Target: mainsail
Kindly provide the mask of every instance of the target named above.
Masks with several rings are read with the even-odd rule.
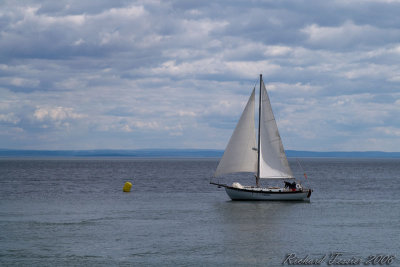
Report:
[[[256,147],[256,139],[254,118],[255,102],[255,88],[252,93],[237,125],[231,137],[214,175],[219,176],[222,174],[240,172],[250,172],[259,173],[259,178],[273,179],[278,178],[294,178],[287,160],[283,146],[272,110],[268,95],[263,81],[261,80],[260,93],[261,93],[259,121],[260,128],[259,131],[259,158]]]
[[[222,174],[240,172],[257,172],[257,154],[254,149],[256,146],[256,140],[254,116],[255,116],[255,88],[254,88],[245,108],[237,125],[231,137],[214,175],[214,176],[218,176]]]
[[[261,81],[261,105],[260,138],[259,137],[260,145],[260,151],[259,174],[260,178],[294,178],[288,162],[283,146],[279,133],[270,102],[264,83]]]

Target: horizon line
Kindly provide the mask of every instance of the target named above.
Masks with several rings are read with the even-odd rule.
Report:
[[[77,151],[155,151],[178,150],[185,150],[208,151],[223,151],[226,149],[204,148],[134,148],[130,149],[120,148],[122,149],[116,148],[104,148],[82,149],[50,149],[18,148],[0,148],[0,151],[72,151],[70,152]],[[285,152],[289,151],[296,152],[302,152],[325,153],[366,153],[370,152],[389,153],[400,153],[400,151],[394,151],[372,150],[327,150],[327,151],[309,150],[285,149]]]
[[[171,157],[186,158],[210,158],[221,157],[225,151],[221,149],[206,149],[188,148],[140,149],[87,149],[83,150],[79,149],[64,150],[32,149],[8,149],[0,148],[0,157],[54,157],[134,157],[138,158],[142,157],[147,158],[154,158],[158,157],[163,158]],[[286,150],[286,154],[288,158],[304,157],[335,158],[400,158],[400,152],[370,151],[315,151],[293,150]]]

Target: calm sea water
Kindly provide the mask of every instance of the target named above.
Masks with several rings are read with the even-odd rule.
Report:
[[[400,266],[400,184],[400,159],[301,159],[309,178],[305,183],[314,189],[310,203],[296,202],[231,202],[224,191],[209,184],[210,178],[218,163],[218,159],[0,159],[0,265],[45,266],[244,266],[281,266],[287,255],[293,253],[299,258],[320,258],[335,252],[343,252],[342,259],[360,258],[364,262],[370,255],[392,255],[396,257],[391,266]],[[131,193],[123,193],[122,188],[125,181],[132,181],[133,188]],[[296,161],[291,161],[294,171],[298,170]],[[328,266],[325,260],[320,266]]]

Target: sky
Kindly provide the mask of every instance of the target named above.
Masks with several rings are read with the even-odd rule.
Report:
[[[400,0],[269,1],[234,0],[212,1],[186,1],[60,0],[24,1],[2,0],[0,4],[0,148],[19,149],[114,149],[179,148],[224,149],[232,133],[254,85],[262,72],[283,142],[286,149],[316,151],[400,151],[400,15]]]

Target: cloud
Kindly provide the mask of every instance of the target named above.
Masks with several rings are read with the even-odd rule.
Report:
[[[309,25],[300,30],[308,36],[307,43],[315,47],[324,48],[335,49],[351,47],[353,48],[359,46],[371,46],[371,43],[377,44],[381,43],[386,45],[388,40],[388,35],[395,38],[399,31],[395,30],[384,30],[368,25],[356,25],[351,21],[346,21],[344,24],[336,27],[325,27],[315,24]]]
[[[67,1],[2,1],[0,5],[0,147],[13,148],[138,148],[171,147],[224,148],[229,138],[259,74],[263,74],[283,139],[288,138],[286,149],[319,150],[367,150],[371,148],[390,151],[400,145],[393,137],[400,126],[398,116],[399,96],[400,24],[400,3],[396,1],[297,1],[293,2],[267,1],[96,1],[77,0]]]
[[[86,115],[79,114],[74,112],[72,108],[58,107],[37,107],[33,115],[36,120],[42,121],[46,120],[59,121],[70,119],[78,119],[86,117],[84,116]]]
[[[0,122],[10,123],[12,124],[16,124],[21,120],[13,113],[10,113],[6,114],[0,114]]]

